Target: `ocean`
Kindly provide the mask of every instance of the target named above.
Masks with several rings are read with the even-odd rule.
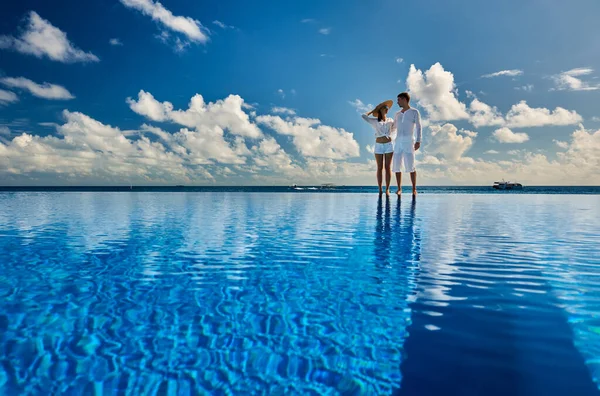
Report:
[[[526,187],[520,191],[496,191],[489,187],[421,187],[418,199],[378,196],[374,187],[337,187],[333,190],[291,190],[287,187],[130,187],[0,188],[0,395],[24,394],[239,395],[257,394],[366,395],[594,395],[599,393],[600,363],[600,200],[598,187]]]

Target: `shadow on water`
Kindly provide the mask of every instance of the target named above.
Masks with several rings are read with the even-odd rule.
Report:
[[[396,395],[595,395],[599,393],[580,353],[573,344],[574,336],[567,313],[561,308],[561,302],[545,293],[553,287],[546,281],[539,285],[544,291],[544,299],[523,301],[514,294],[514,283],[519,273],[511,274],[510,261],[503,261],[505,268],[500,268],[502,278],[496,278],[494,286],[478,287],[468,280],[467,274],[473,275],[477,271],[490,271],[489,262],[470,262],[469,245],[464,246],[465,252],[456,253],[457,246],[426,246],[427,251],[419,260],[419,270],[411,272],[415,275],[417,296],[410,304],[411,322],[408,328],[408,337],[404,345],[401,368],[402,380],[400,389],[393,391]],[[452,241],[459,229],[459,225],[454,225],[452,235],[446,240],[427,234],[422,245],[443,241]],[[543,269],[529,269],[526,273],[530,279],[544,279]],[[434,290],[437,284],[446,293],[436,294]],[[448,250],[456,254],[449,259],[445,254]],[[415,221],[412,215],[404,221]],[[488,251],[480,260],[490,257]],[[413,243],[413,247],[420,247],[420,243]],[[520,256],[517,260],[526,261]],[[436,255],[431,252],[443,252]]]

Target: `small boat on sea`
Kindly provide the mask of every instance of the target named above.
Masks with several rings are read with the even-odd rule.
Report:
[[[504,179],[500,182],[494,182],[493,186],[491,186],[495,189],[502,190],[518,190],[523,188],[522,184],[514,182],[506,181],[505,182]]]

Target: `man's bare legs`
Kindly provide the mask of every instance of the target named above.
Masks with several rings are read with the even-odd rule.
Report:
[[[400,172],[396,172],[395,175],[396,175],[396,179],[398,188],[396,193],[399,197],[401,194],[402,176],[402,173]]]
[[[393,154],[393,152],[391,153],[386,153],[385,156],[385,167],[386,189],[386,195],[388,196],[390,195],[391,173],[391,166]],[[380,193],[381,191],[381,184],[380,186]]]
[[[383,171],[383,167],[384,155],[382,154],[375,154],[376,161],[377,167],[376,173],[378,186],[379,188],[379,194],[383,194],[382,188],[383,174],[382,176]]]
[[[412,191],[413,197],[417,195],[416,185],[417,177],[417,172],[415,171],[410,173],[411,180],[412,184]]]

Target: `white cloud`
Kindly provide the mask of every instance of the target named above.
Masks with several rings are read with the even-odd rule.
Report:
[[[353,134],[348,132],[343,129],[324,125],[321,124],[320,120],[297,117],[291,119],[285,120],[278,116],[265,115],[255,118],[258,123],[266,126],[280,134],[284,135],[293,136],[292,140],[299,153],[306,157],[310,157],[334,159],[343,159],[359,156],[359,144],[353,139]]]
[[[303,19],[302,18],[301,23],[315,23],[316,21],[315,19],[311,18],[305,18],[307,19]]]
[[[0,105],[17,102],[19,100],[17,95],[14,93],[10,91],[0,89]]]
[[[534,85],[532,84],[526,84],[528,85],[514,87],[515,90],[518,90],[526,92],[532,92],[534,87]]]
[[[366,151],[372,154],[374,153],[374,146],[372,145],[366,145],[365,147]]]
[[[576,124],[582,121],[582,117],[575,111],[570,111],[560,107],[556,107],[554,111],[544,108],[532,108],[527,105],[526,101],[522,101],[517,104],[513,105],[506,116],[506,126],[510,128],[513,127],[536,127],[550,125],[560,126],[563,125],[571,125]]]
[[[518,132],[514,132],[505,126],[494,131],[493,136],[498,142],[503,143],[523,143],[529,140],[529,136],[525,133]]]
[[[149,93],[142,90],[138,93],[138,101],[127,97],[127,102],[133,111],[154,121],[168,121],[191,128],[214,128],[225,129],[235,135],[253,138],[258,138],[262,136],[260,129],[250,121],[249,116],[243,110],[244,101],[239,95],[230,95],[223,100],[205,103],[203,96],[198,94],[191,98],[188,110],[174,110],[172,103],[168,102],[159,102]]]
[[[444,163],[441,161],[437,157],[430,155],[425,155],[419,162],[420,164],[425,165],[440,165]]]
[[[584,91],[596,90],[600,89],[600,84],[591,84],[577,77],[589,75],[593,73],[595,69],[589,68],[576,68],[550,77],[555,81],[556,90]]]
[[[169,10],[164,7],[160,2],[151,0],[120,0],[123,5],[141,12],[143,14],[151,17],[154,21],[158,22],[167,28],[173,31],[184,35],[190,41],[204,44],[209,40],[208,31],[200,22],[190,17],[180,16],[176,16]]]
[[[109,41],[110,45],[117,46],[123,46],[123,44],[119,38],[111,38]]]
[[[496,107],[490,106],[476,98],[474,98],[471,103],[469,107],[470,114],[470,121],[474,126],[478,128],[484,126],[494,126],[503,125],[504,120],[501,114]]]
[[[302,172],[301,168],[294,164],[291,158],[271,136],[260,141],[257,146],[252,147],[252,158],[257,167],[265,167],[288,175],[293,174],[300,176]]]
[[[20,88],[28,91],[33,95],[41,98],[55,100],[65,100],[74,99],[74,96],[65,88],[59,85],[47,83],[38,84],[28,79],[21,77],[16,78],[6,77],[4,78],[0,78],[0,83],[12,88]]]
[[[272,106],[271,112],[277,114],[292,115],[296,115],[296,114],[295,110],[284,107],[274,106],[273,108]]]
[[[524,150],[520,150],[515,149],[507,151],[507,154],[512,156],[523,155],[527,152]]]
[[[361,100],[357,99],[353,100],[355,101],[349,101],[348,103],[352,106],[361,114],[363,114],[370,111],[374,108],[374,106],[370,104],[364,104]]]
[[[332,29],[333,28],[327,27],[329,28],[323,28],[319,29],[319,33],[325,35],[329,35],[331,33]]]
[[[9,128],[5,126],[0,126],[0,136],[2,135],[7,136],[11,133]]]
[[[454,83],[454,77],[452,73],[444,70],[443,66],[438,62],[428,69],[424,74],[421,70],[417,70],[414,65],[411,64],[407,80],[407,86],[410,93],[426,111],[430,120],[436,121],[468,119],[469,117],[465,104],[460,102],[456,95],[456,87]]]
[[[285,98],[285,93],[283,89],[278,89],[277,92],[278,95],[282,97],[280,98]]]
[[[40,136],[24,133],[5,143],[0,142],[0,174],[4,174],[4,178],[19,177],[23,180],[36,176],[52,177],[48,180],[81,181],[90,181],[96,183],[122,183],[129,180],[141,183],[156,182],[171,183],[175,180],[186,181],[193,179],[208,179],[205,171],[198,167],[194,169],[184,166],[184,160],[173,152],[167,151],[162,143],[152,142],[143,136],[132,141],[123,130],[101,123],[84,114],[64,110],[65,123],[57,128],[58,136]]]
[[[600,130],[594,132],[586,130],[581,125],[578,130],[573,133],[565,151],[557,152],[557,160],[551,160],[545,155],[541,153],[534,153],[523,150],[510,151],[515,156],[509,159],[488,161],[453,155],[442,157],[429,155],[429,151],[437,152],[437,145],[444,145],[444,139],[435,142],[431,148],[428,144],[424,158],[417,161],[420,168],[420,179],[428,184],[441,184],[450,182],[458,184],[470,185],[477,184],[490,184],[494,181],[508,176],[512,179],[522,182],[526,185],[600,185],[600,175],[597,171],[600,167]],[[489,150],[485,154],[500,154],[495,150]],[[450,133],[452,128],[444,126]]]
[[[560,148],[564,149],[568,149],[569,145],[569,143],[564,141],[558,141],[560,140],[553,139],[553,142]]]
[[[509,70],[504,70],[496,72],[490,74],[482,75],[483,78],[491,78],[495,77],[504,76],[513,77],[523,75],[523,71],[521,70],[516,69],[513,69]]]
[[[595,116],[591,118],[591,121],[596,122],[600,122],[600,117],[597,117]]]
[[[431,133],[430,142],[426,145],[425,150],[426,154],[433,155],[440,158],[452,161],[455,161],[462,157],[464,153],[468,151],[472,146],[474,141],[472,136],[465,134],[459,134],[458,129],[452,124],[447,123],[443,125],[431,125],[429,129]]]
[[[194,129],[182,128],[177,132],[172,134],[161,130],[162,129],[143,124],[142,129],[145,132],[152,133],[160,138],[163,144],[191,165],[205,165],[212,164],[216,162],[223,164],[244,164],[247,160],[240,154],[247,152],[247,148],[237,147],[241,144],[237,140],[234,145],[230,145],[225,139],[223,129],[216,127],[201,127]]]
[[[478,136],[478,133],[473,131],[462,129],[458,131],[460,132],[459,133],[463,134],[470,137],[474,138]]]
[[[394,60],[397,61],[395,62],[399,64],[404,62],[404,59],[400,57],[398,57]]]
[[[214,20],[213,23],[214,24],[219,27],[223,29],[235,29],[235,27],[231,25],[228,25],[218,20]]]
[[[5,35],[0,36],[0,49],[12,49],[21,53],[28,54],[41,58],[45,56],[52,60],[66,63],[83,62],[98,62],[99,58],[95,55],[89,52],[84,52],[73,45],[68,39],[66,33],[55,27],[48,21],[42,18],[36,12],[32,11],[28,14],[28,25],[19,38]]]

